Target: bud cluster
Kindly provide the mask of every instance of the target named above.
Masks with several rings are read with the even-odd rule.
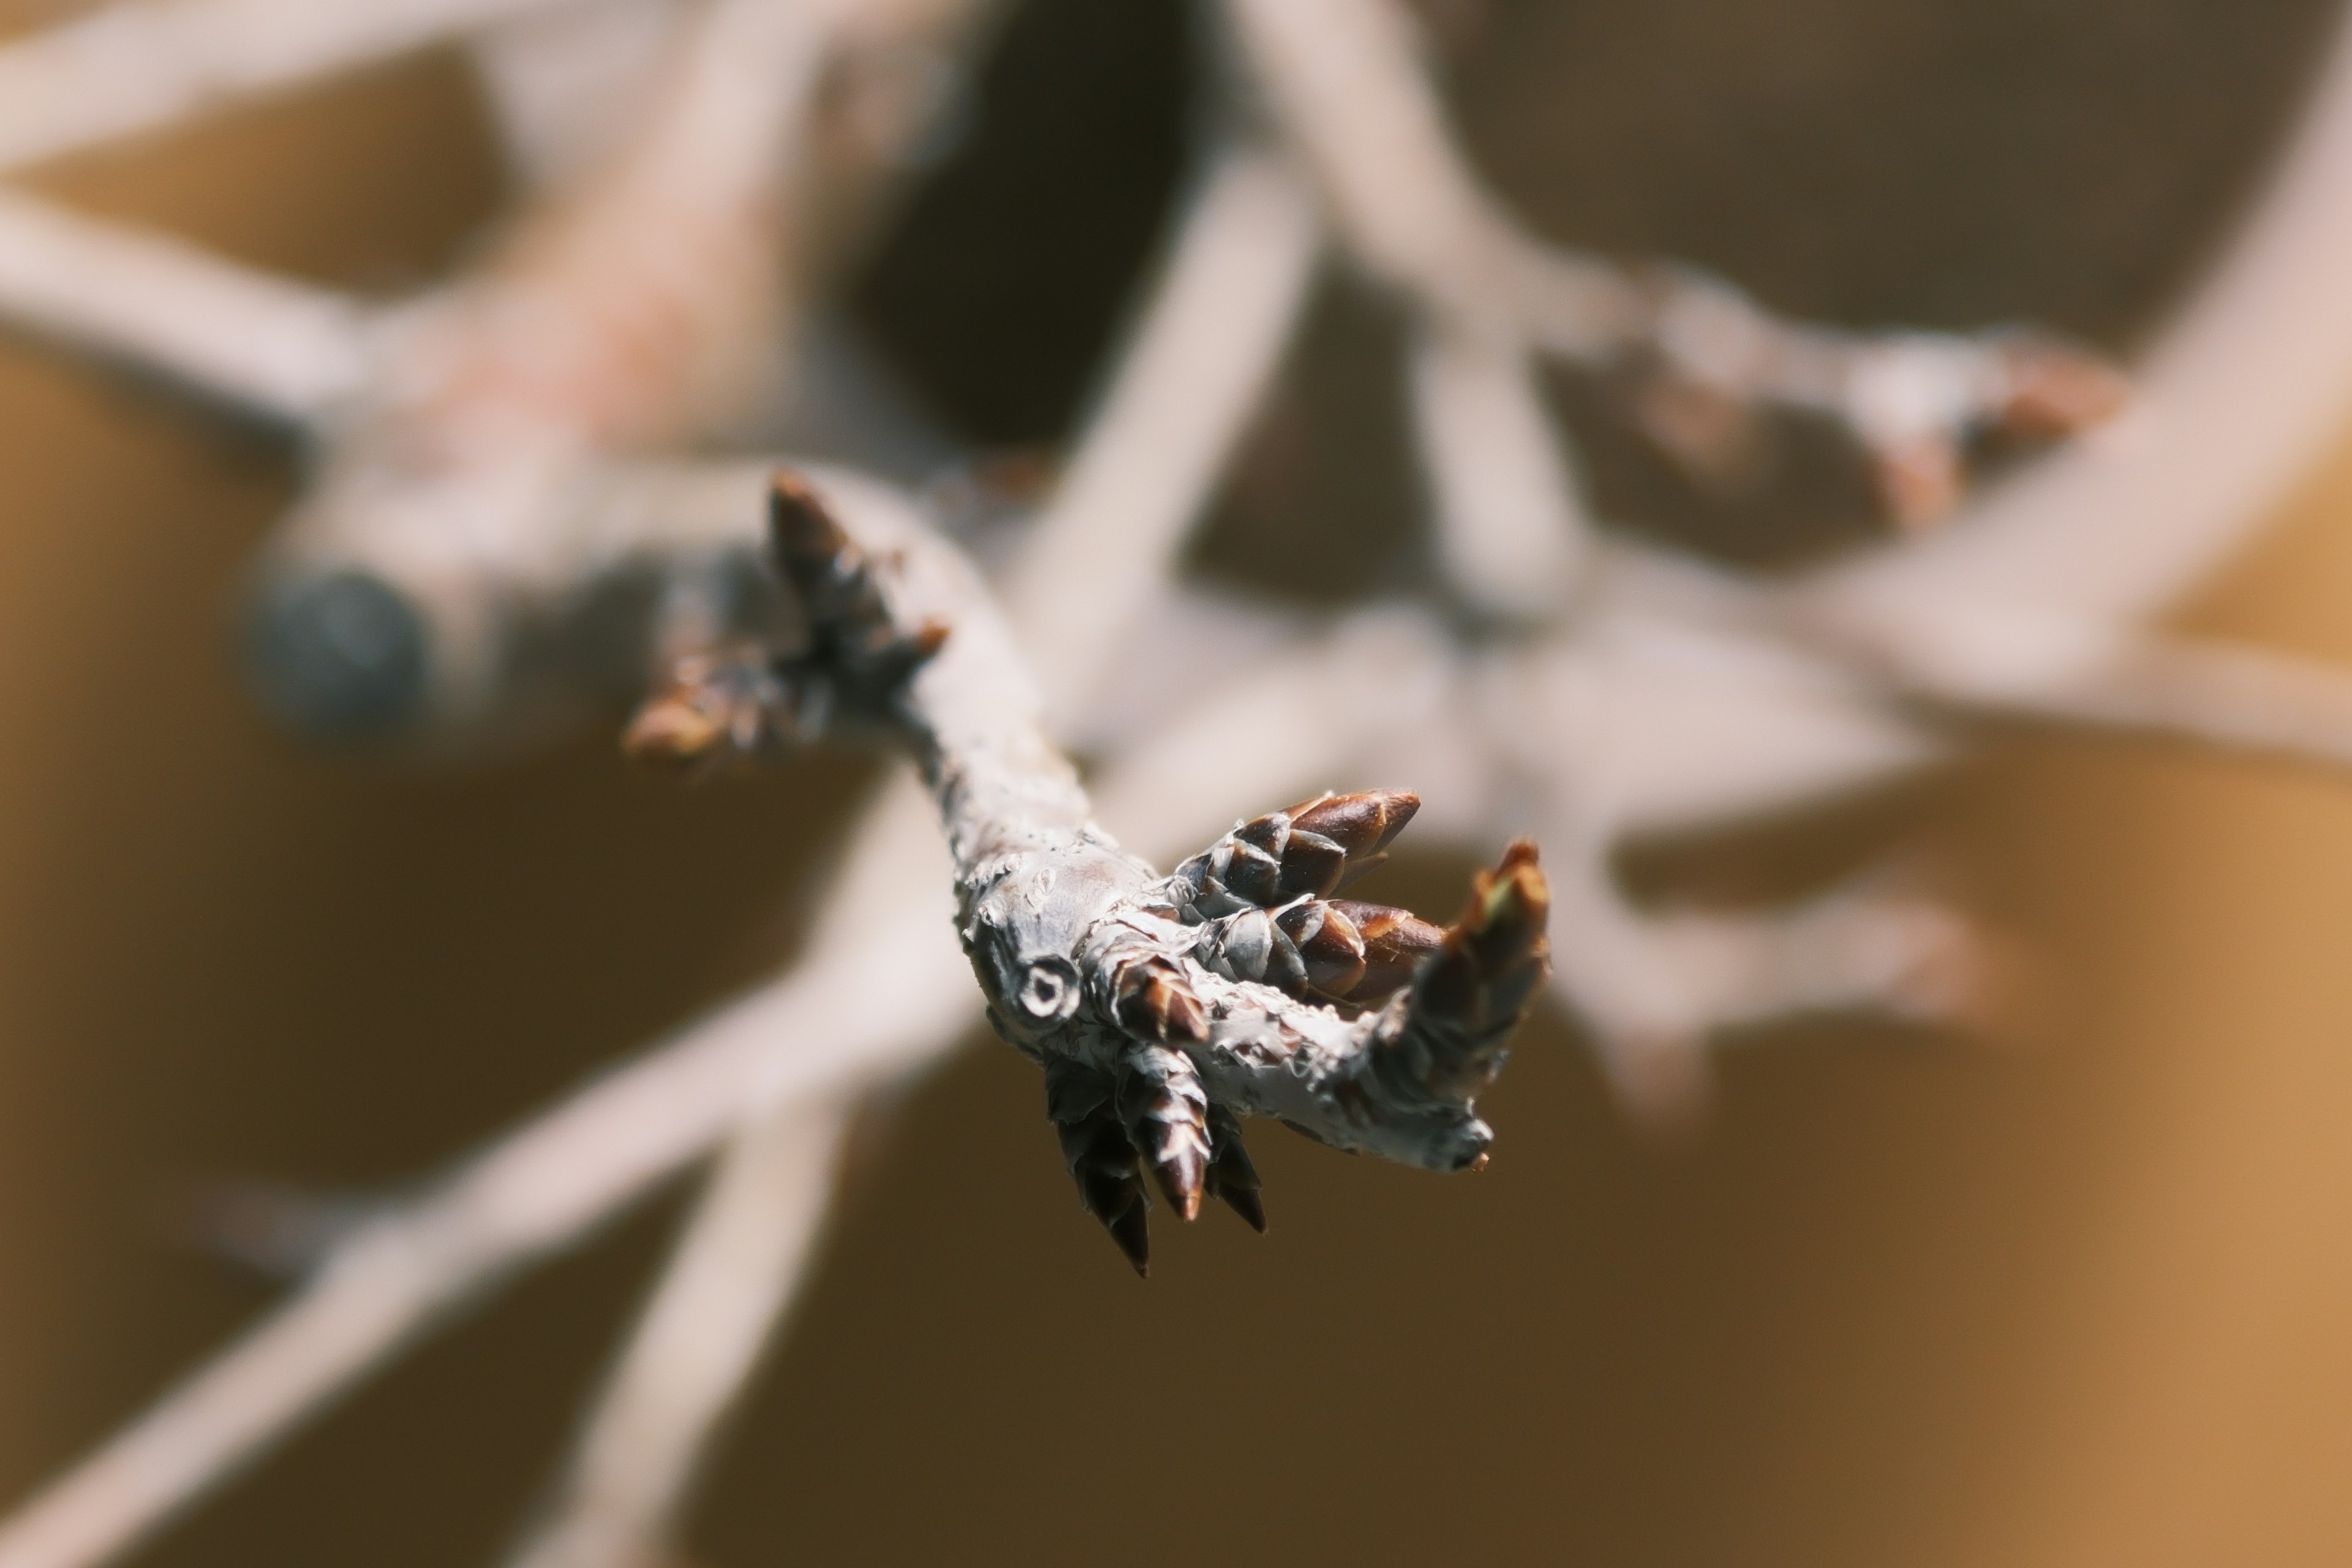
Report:
[[[1387,1002],[1378,1019],[1366,1016],[1368,1080],[1344,1091],[1376,1116],[1364,1094],[1413,1115],[1435,1104],[1465,1109],[1500,1067],[1502,1048],[1549,969],[1543,936],[1549,898],[1530,845],[1514,844],[1496,868],[1478,874],[1468,910],[1453,928],[1440,928],[1399,908],[1329,896],[1378,861],[1420,805],[1408,791],[1370,791],[1324,796],[1242,824],[1156,887],[1141,911],[1192,931],[1190,948],[1148,948],[1116,961],[1107,973],[1109,1021],[1127,1037],[1108,1066],[1062,1056],[1047,1057],[1048,1108],[1082,1202],[1140,1272],[1149,1259],[1147,1169],[1181,1216],[1192,1219],[1205,1196],[1219,1197],[1257,1229],[1265,1224],[1258,1183],[1234,1110],[1205,1092],[1190,1052],[1212,1045],[1220,1016],[1202,1000],[1209,977],[1265,984],[1301,1003],[1348,1018]],[[1475,1130],[1446,1163],[1475,1163],[1485,1144],[1483,1128]],[[1295,1121],[1294,1128],[1321,1140],[1326,1132]],[[1331,1140],[1351,1144],[1351,1134],[1335,1127]]]
[[[672,665],[661,688],[640,708],[625,732],[623,746],[631,758],[693,774],[707,773],[816,739],[840,716],[877,721],[893,713],[908,678],[944,646],[949,627],[931,620],[903,633],[892,614],[877,563],[854,542],[804,479],[788,470],[776,476],[769,496],[771,560],[807,618],[807,644],[797,653],[782,657],[758,645],[740,644],[684,657]]]

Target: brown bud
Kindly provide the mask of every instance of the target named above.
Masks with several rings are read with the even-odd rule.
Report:
[[[1549,914],[1549,888],[1538,863],[1538,850],[1528,840],[1513,840],[1494,869],[1475,873],[1471,902],[1454,929],[1474,950],[1483,969],[1490,973],[1529,955],[1542,944]]]
[[[1204,1149],[1188,1141],[1173,1142],[1160,1151],[1148,1153],[1146,1162],[1171,1206],[1186,1224],[1196,1220],[1203,1198],[1207,1164]]]
[[[1213,1151],[1206,1179],[1206,1192],[1223,1201],[1259,1234],[1265,1232],[1266,1222],[1260,1193],[1260,1180],[1244,1145],[1238,1119],[1229,1110],[1213,1104],[1206,1114]]]
[[[813,647],[821,656],[849,650],[867,658],[886,654],[895,642],[889,615],[867,556],[851,538],[821,494],[803,477],[791,470],[779,470],[771,480],[770,544],[775,568],[798,598],[809,620]]]
[[[2053,439],[2079,433],[2114,417],[2129,400],[2129,381],[2102,356],[2074,345],[2033,335],[2020,335],[2000,345],[1999,356],[2007,379],[2007,395],[1997,413],[2003,432],[2024,439]]]
[[[1129,1142],[1150,1169],[1171,1205],[1187,1223],[1197,1217],[1211,1158],[1211,1141],[1207,1124],[1207,1096],[1188,1058],[1160,1046],[1131,1049],[1120,1064],[1116,1107]]]
[[[1126,1207],[1102,1219],[1112,1239],[1139,1278],[1148,1278],[1150,1245],[1148,1215],[1138,1183]]]
[[[1200,1002],[1185,983],[1181,967],[1157,956],[1124,966],[1115,982],[1113,1011],[1118,1023],[1131,1032],[1164,1044],[1199,1044],[1208,1037],[1207,1018]]]
[[[1072,1063],[1058,1061],[1048,1065],[1046,1079],[1048,1110],[1084,1209],[1104,1225],[1114,1242],[1140,1276],[1148,1274],[1149,1240],[1148,1199],[1138,1169],[1137,1153],[1113,1105],[1109,1082],[1102,1074]]]
[[[622,749],[635,761],[696,774],[781,743],[794,721],[791,690],[772,668],[765,652],[754,647],[735,646],[682,658],[674,664],[667,685],[641,707],[624,732]]]
[[[1343,994],[1351,1001],[1372,1001],[1387,996],[1410,983],[1420,964],[1444,944],[1445,930],[1401,908],[1339,899],[1330,905],[1352,921],[1364,943],[1365,970],[1351,989]]]
[[[1930,436],[1874,453],[1874,479],[1882,504],[1896,525],[1905,531],[1920,531],[1937,522],[1957,507],[1964,489],[1962,457],[1957,443],[1946,436]]]
[[[728,744],[729,728],[724,717],[700,700],[704,693],[686,690],[661,693],[643,704],[622,734],[622,751],[634,762],[693,774],[711,763]]]
[[[826,502],[803,476],[791,469],[780,469],[772,477],[770,500],[770,543],[776,563],[789,581],[798,581],[809,569],[827,567],[856,552],[853,543]]]
[[[1291,807],[1286,812],[1294,833],[1313,834],[1329,841],[1342,851],[1350,871],[1360,869],[1363,863],[1385,849],[1411,821],[1422,804],[1416,793],[1402,790],[1370,790],[1327,796]],[[1313,889],[1321,897],[1331,889]]]
[[[1298,956],[1307,988],[1328,996],[1346,997],[1363,976],[1366,964],[1366,945],[1350,918],[1330,903],[1309,900],[1284,910],[1276,917],[1275,925],[1289,939]]]

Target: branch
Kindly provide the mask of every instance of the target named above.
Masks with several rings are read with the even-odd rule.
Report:
[[[697,661],[632,724],[631,749],[650,759],[698,766],[845,727],[892,733],[912,748],[936,799],[954,862],[960,931],[998,1032],[1045,1068],[1049,1107],[1085,1201],[1140,1272],[1148,1258],[1139,1156],[1188,1221],[1204,1194],[1223,1193],[1255,1222],[1255,1184],[1237,1132],[1239,1116],[1269,1115],[1332,1145],[1444,1171],[1479,1163],[1491,1134],[1472,1110],[1547,965],[1542,932],[1548,896],[1530,846],[1515,845],[1494,873],[1481,873],[1466,914],[1444,932],[1399,910],[1330,900],[1404,826],[1419,801],[1389,792],[1323,798],[1250,822],[1162,879],[1097,828],[1074,772],[1052,743],[1008,630],[969,563],[936,535],[866,525],[854,540],[814,490],[787,474],[772,495],[775,565],[808,620],[806,645],[787,658],[751,651],[729,667]]]
[[[2352,266],[2352,17],[2346,18],[2318,68],[2298,127],[2226,253],[2135,367],[2132,407],[2109,429],[2058,450],[1985,494],[1960,527],[1867,552],[1808,574],[1807,587],[1892,623],[1948,602],[2032,607],[2056,615],[2120,625],[2159,613],[2248,542],[2340,440],[2352,403],[2352,292],[2341,285]]]
[[[554,1509],[511,1560],[515,1568],[645,1568],[672,1546],[682,1508],[719,1426],[740,1400],[747,1379],[803,1280],[831,1197],[834,1172],[854,1111],[846,1100],[813,1099],[788,1106],[740,1130],[720,1155],[716,1172],[582,1433]]]
[[[0,171],[51,158],[116,138],[163,129],[244,99],[296,87],[312,79],[352,69],[509,18],[555,8],[566,0],[126,0],[0,47]]]
[[[1079,706],[1135,616],[1169,580],[1176,553],[1230,459],[1294,331],[1315,271],[1321,237],[1310,199],[1286,159],[1259,148],[1233,145],[1216,154],[1180,223],[1169,258],[1135,327],[1116,355],[1116,370],[1052,499],[1029,531],[1006,595],[1007,616],[1032,650],[1057,715]]]
[[[583,1241],[753,1113],[884,1083],[939,1056],[977,1016],[971,969],[948,939],[947,859],[937,846],[935,806],[922,793],[903,784],[888,790],[853,831],[832,885],[817,901],[814,943],[788,974],[682,1029],[500,1138],[434,1188],[362,1226],[337,1243],[310,1282],[0,1524],[0,1568],[83,1568],[126,1552],[258,1458],[409,1344],[532,1261]],[[1288,790],[1332,770],[1340,754],[1318,748],[1354,743],[1370,693],[1317,700],[1314,673],[1338,659],[1358,673],[1394,667],[1431,635],[1409,616],[1401,626],[1372,616],[1353,638],[1332,642],[1293,678],[1261,670],[1204,704],[1189,732],[1116,770],[1101,805],[1155,854],[1171,853],[1255,790]],[[721,474],[672,517],[700,541],[740,535]],[[1246,757],[1235,758],[1229,716],[1259,714],[1270,700],[1295,722],[1254,728]],[[864,494],[830,474],[822,480],[835,504],[902,506],[876,486]],[[620,550],[651,537],[635,512],[587,548]]]
[[[581,1240],[761,1108],[853,1094],[935,1056],[971,1019],[971,973],[946,938],[943,863],[928,823],[932,808],[918,791],[891,789],[858,826],[814,947],[792,973],[691,1025],[500,1139],[432,1190],[355,1230],[333,1248],[313,1280],[0,1525],[0,1568],[78,1568],[125,1552],[184,1507],[254,1460],[373,1369],[520,1267]]]
[[[178,241],[68,212],[31,196],[0,189],[0,315],[34,332],[177,381],[201,393],[292,425],[314,427],[359,393],[376,364],[367,310],[339,294],[223,261]]]
[[[655,111],[593,177],[551,195],[510,231],[480,267],[388,321],[381,373],[326,451],[321,476],[269,549],[250,623],[251,668],[263,703],[296,729],[333,737],[514,732],[529,708],[581,700],[581,687],[636,678],[646,654],[580,631],[576,613],[601,584],[553,574],[586,513],[601,508],[604,467],[727,437],[778,381],[779,353],[823,258],[920,119],[902,114],[864,135],[819,135],[821,113],[848,111],[824,86],[826,68],[845,51],[868,51],[907,75],[977,9],[972,0],[711,0],[680,31]],[[525,670],[557,674],[533,687]]]
[[[1571,602],[1593,531],[1568,449],[1544,403],[1534,359],[1524,341],[1456,321],[1427,318],[1417,324],[1411,353],[1410,382],[1418,451],[1433,499],[1441,557],[1453,582],[1474,607],[1500,616],[1532,621],[1556,616]]]
[[[2335,665],[2208,639],[2128,629],[2012,607],[1939,606],[1940,612],[1891,624],[1840,614],[1834,603],[1801,598],[1780,606],[1793,636],[1840,658],[1885,700],[1906,701],[1950,714],[2162,739],[2340,770],[2352,767],[2352,674]]]
[[[1528,341],[1581,364],[1625,371],[1633,411],[1650,435],[1700,478],[1729,478],[1753,443],[1753,415],[1777,405],[1835,422],[1869,454],[1888,510],[1906,525],[1938,517],[1958,500],[1969,445],[1993,429],[2037,438],[2070,434],[2109,416],[2122,401],[2123,383],[2096,355],[2045,336],[2007,330],[1972,336],[1918,332],[1871,334],[1780,321],[1727,284],[1683,268],[1633,274],[1543,243],[1504,210],[1468,167],[1418,58],[1409,17],[1394,0],[1227,0],[1239,36],[1286,124],[1317,173],[1354,256],[1370,271],[1455,331]]]
[[[689,16],[681,0],[576,0],[560,7],[530,12],[476,33],[467,46],[511,164],[528,184],[544,189],[585,174],[646,110],[659,84],[660,68]]]

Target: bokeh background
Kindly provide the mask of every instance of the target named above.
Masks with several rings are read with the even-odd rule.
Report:
[[[1889,849],[1923,856],[2024,954],[2027,980],[1997,1045],[1819,1020],[1738,1042],[1704,1124],[1663,1140],[1627,1124],[1565,1022],[1540,1022],[1490,1101],[1501,1139],[1486,1175],[1446,1181],[1260,1136],[1274,1231],[1262,1240],[1222,1215],[1160,1238],[1154,1279],[1139,1285],[1075,1206],[1026,1065],[979,1041],[875,1121],[822,1273],[713,1477],[694,1542],[709,1563],[1450,1562],[1882,1568],[2352,1563],[2352,790],[2339,780],[2138,746],[1996,734],[1979,762],[1859,805],[1644,858],[1633,873],[1660,889],[1738,894],[1796,887]],[[497,768],[430,767],[313,752],[268,731],[237,690],[229,626],[241,566],[298,482],[298,454],[168,395],[12,337],[0,342],[0,1486],[19,1496],[256,1314],[272,1289],[173,1243],[174,1194],[222,1174],[374,1192],[416,1178],[778,959],[870,764],[826,754],[771,779],[686,792],[626,772],[604,735]],[[2336,16],[2333,0],[1427,0],[1465,128],[1486,173],[1558,238],[1716,267],[1789,310],[1861,322],[2040,320],[2127,350],[2210,256],[2283,134]],[[942,421],[992,447],[1051,443],[1075,416],[1183,168],[1193,55],[1176,0],[1025,0],[997,42],[958,138],[918,182],[850,295],[853,314]],[[353,1399],[142,1557],[158,1565],[488,1562],[534,1497],[677,1213],[674,1195],[505,1294]],[[433,54],[38,174],[42,189],[311,277],[391,291],[462,259],[502,205],[507,176],[462,64]],[[1326,599],[1407,583],[1421,567],[1384,308],[1336,282],[1202,550],[1202,570]],[[1866,527],[1857,477],[1801,441],[1765,491],[1735,503],[1686,492],[1566,384],[1605,508],[1748,561],[1814,553]],[[2352,431],[2188,621],[2352,663]],[[1442,909],[1462,868],[1406,858],[1384,890]],[[9,29],[74,9],[16,4]]]

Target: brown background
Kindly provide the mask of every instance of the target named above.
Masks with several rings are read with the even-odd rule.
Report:
[[[2352,797],[2338,781],[2121,746],[2012,737],[1943,781],[1653,869],[1749,885],[1822,874],[1885,845],[1926,846],[2033,958],[2032,998],[2005,1049],[1845,1025],[1787,1027],[1738,1050],[1703,1135],[1665,1146],[1627,1129],[1564,1025],[1534,1028],[1491,1105],[1502,1139],[1487,1176],[1446,1182],[1261,1135],[1273,1235],[1217,1216],[1161,1240],[1154,1279],[1139,1286],[1071,1202],[1028,1069],[1002,1047],[972,1048],[920,1087],[861,1180],[792,1346],[764,1379],[704,1508],[697,1547],[712,1563],[1361,1562],[1798,1565],[2338,1564],[2352,1560]],[[171,1194],[223,1173],[371,1189],[430,1170],[762,963],[864,775],[854,759],[817,758],[772,781],[685,795],[625,773],[602,739],[497,772],[432,772],[311,754],[263,731],[240,699],[226,648],[238,567],[298,482],[295,457],[262,435],[13,339],[0,345],[0,1495],[23,1492],[256,1313],[266,1289],[167,1244]],[[2125,344],[2193,271],[2284,121],[2327,21],[2323,0],[1799,0],[1435,6],[1480,157],[1519,202],[1561,237],[1721,266],[1786,307],[1862,321],[2039,318]],[[1175,163],[1175,13],[1043,0],[984,96],[972,145],[909,207],[860,308],[945,413],[990,441],[1039,440],[1062,425]],[[148,1553],[157,1564],[484,1562],[531,1498],[675,1212],[667,1204],[520,1287],[367,1390]],[[464,74],[437,56],[44,174],[48,189],[330,280],[397,289],[446,266],[499,205],[501,179]],[[1373,308],[1336,294],[1208,552],[1302,574],[1349,537],[1363,586],[1412,572]],[[2194,613],[2196,622],[2352,661],[2352,447]],[[1743,508],[1681,494],[1640,452],[1593,429],[1604,496],[1735,550],[1852,496],[1827,457]],[[1435,902],[1456,868],[1408,863],[1390,889]]]

